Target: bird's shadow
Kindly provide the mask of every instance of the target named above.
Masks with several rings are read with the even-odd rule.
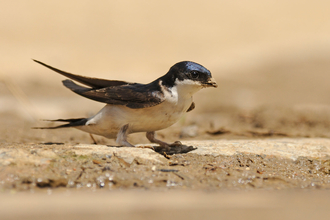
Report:
[[[64,143],[60,142],[43,142],[38,144],[45,145],[64,145]]]
[[[192,146],[185,145],[182,144],[180,145],[171,146],[171,145],[165,147],[161,146],[153,146],[155,152],[159,153],[160,154],[165,156],[167,155],[180,154],[184,154],[197,149],[196,147]]]
[[[184,154],[197,149],[197,147],[180,144],[171,144],[173,145],[161,146],[158,145],[154,146],[136,146],[139,148],[147,148],[152,150],[166,157],[167,155],[180,154]],[[118,146],[106,145],[109,147],[114,147],[119,148],[124,147],[126,146]]]

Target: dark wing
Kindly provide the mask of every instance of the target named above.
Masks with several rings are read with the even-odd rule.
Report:
[[[108,87],[99,89],[87,88],[76,84],[70,80],[63,80],[64,87],[65,86],[74,92],[82,96],[93,100],[110,104],[119,105],[124,105],[132,109],[151,107],[162,103],[165,99],[164,95],[159,87],[158,83],[125,85]]]
[[[39,61],[35,60],[34,61],[60,74],[76,81],[96,89],[97,88],[101,88],[114,86],[127,85],[133,85],[136,83],[124,82],[126,81],[108,80],[88,77],[77,75],[63,71],[48,65]]]

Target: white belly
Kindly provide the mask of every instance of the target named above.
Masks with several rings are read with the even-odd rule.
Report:
[[[102,109],[94,116],[90,118],[86,124],[88,126],[76,127],[79,129],[91,133],[104,136],[108,138],[115,138],[120,128],[125,125],[129,123],[129,133],[144,132],[161,130],[170,126],[177,122],[180,119],[190,106],[192,102],[192,98],[191,97],[186,100],[182,100],[178,103],[174,103],[169,101],[165,101],[162,103],[153,107],[137,109],[132,109],[125,106],[117,105],[107,105]]]

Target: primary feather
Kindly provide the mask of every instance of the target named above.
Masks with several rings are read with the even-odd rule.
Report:
[[[46,64],[40,61],[32,59],[34,61],[58,73],[69,78],[88,86],[92,87],[93,88],[101,88],[113,86],[128,85],[132,85],[136,83],[125,82],[127,81],[109,80],[103,79],[90,77],[82,76],[66,72],[53,67]]]

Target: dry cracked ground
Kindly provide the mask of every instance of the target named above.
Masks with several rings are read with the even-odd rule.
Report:
[[[38,133],[33,137],[20,137],[20,141],[15,143],[1,138],[0,161],[0,190],[6,192],[28,191],[32,192],[39,189],[53,189],[57,188],[105,190],[128,189],[160,190],[179,189],[221,190],[234,189],[328,189],[330,185],[330,143],[327,138],[287,137],[290,135],[284,133],[260,132],[259,128],[240,135],[234,135],[227,129],[224,133],[224,128],[214,131],[200,129],[195,137],[184,138],[183,144],[194,147],[190,152],[170,155],[157,153],[143,144],[138,148],[115,147],[111,144],[105,145],[92,145],[89,136],[74,130],[58,131],[38,131],[32,130],[28,126],[10,131],[3,129],[2,133],[14,139],[21,134],[29,134]],[[177,127],[167,133],[162,133],[163,137],[180,137],[186,128],[191,130],[191,126],[184,126],[181,130]],[[51,142],[43,142],[37,135],[44,134],[44,140],[51,136]],[[139,141],[143,136],[132,137],[132,141]],[[197,140],[201,137],[209,137],[209,141]],[[80,136],[84,137],[82,143],[76,141]],[[12,118],[8,121],[12,123],[16,120]],[[262,136],[272,136],[272,138],[266,138]],[[51,135],[55,132],[56,138]]]

